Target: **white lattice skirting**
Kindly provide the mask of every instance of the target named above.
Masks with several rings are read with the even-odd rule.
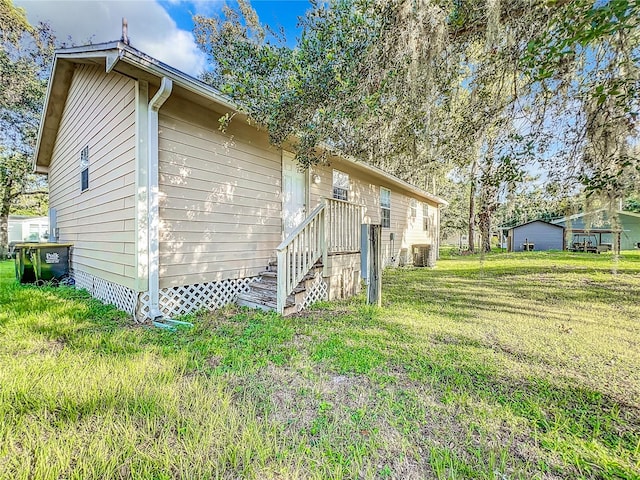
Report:
[[[85,289],[94,297],[108,304],[113,305],[120,309],[134,316],[138,300],[138,294],[134,291],[126,287],[103,279],[82,271],[71,270],[71,275],[75,282],[76,287]]]
[[[298,309],[298,311],[306,310],[309,306],[319,301],[327,299],[328,291],[328,287],[324,280],[319,272],[315,278],[314,282],[307,290],[307,294],[302,303]]]
[[[238,294],[247,292],[250,283],[255,281],[257,277],[249,277],[251,278],[233,279],[167,288],[161,289],[159,293],[159,308],[166,317],[175,317],[201,310],[215,310],[235,301]],[[137,316],[137,320],[143,320],[147,318],[149,311],[149,293],[140,294]]]
[[[250,282],[256,281],[256,277],[233,279],[160,289],[160,311],[167,317],[175,317],[201,310],[214,310],[236,301],[238,294],[248,292]],[[84,288],[94,297],[106,303],[114,306],[134,316],[137,320],[142,321],[147,319],[149,311],[149,292],[138,293],[128,288],[81,271],[72,270],[71,275],[74,279],[77,288]],[[327,299],[328,288],[320,273],[318,274],[312,284],[307,290],[307,294],[297,311],[301,311],[306,309],[315,302]]]
[[[235,301],[239,293],[243,293],[248,290],[248,286],[256,277],[236,279],[161,289],[159,301],[162,313],[168,317],[174,317],[205,309],[212,310],[219,308]],[[149,292],[138,293],[128,288],[81,271],[74,270],[70,273],[74,280],[77,288],[84,288],[94,297],[104,302],[112,305],[136,317],[140,321],[146,320],[149,312]]]

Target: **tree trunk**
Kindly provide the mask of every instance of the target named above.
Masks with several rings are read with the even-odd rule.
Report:
[[[0,203],[0,252],[1,258],[6,258],[6,254],[8,250],[8,245],[9,241],[8,236],[8,219],[10,210],[11,202],[11,197],[9,193],[8,189],[6,189]]]
[[[488,208],[483,208],[479,214],[479,223],[481,238],[481,252],[486,253],[490,253],[491,249],[491,219],[492,215]]]
[[[486,136],[487,149],[481,169],[482,173],[479,180],[480,186],[480,203],[479,222],[481,241],[480,252],[487,253],[491,253],[491,227],[493,214],[497,208],[498,185],[500,181],[495,162],[494,155],[495,138],[491,129]]]
[[[484,253],[490,253],[491,249],[491,220],[496,207],[497,188],[491,183],[496,180],[492,178],[491,173],[488,175],[483,175],[480,184],[480,203],[478,216],[481,242],[480,250]],[[492,168],[489,165],[488,169]]]
[[[476,196],[477,182],[476,178],[478,165],[476,157],[474,155],[471,171],[471,185],[469,202],[468,245],[470,253],[475,253],[475,236]]]

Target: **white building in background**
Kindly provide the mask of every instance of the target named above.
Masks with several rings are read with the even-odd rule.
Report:
[[[16,242],[27,241],[40,242],[48,240],[49,222],[48,217],[33,217],[18,215],[10,215],[8,223],[8,238],[9,242]]]

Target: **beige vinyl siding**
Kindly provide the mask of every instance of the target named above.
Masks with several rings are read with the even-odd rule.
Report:
[[[234,120],[224,134],[218,130],[220,114],[172,95],[160,111],[159,153],[160,199],[160,287],[166,287],[254,276],[264,269],[275,254],[275,247],[281,242],[281,152],[269,145],[266,133]]]
[[[106,74],[102,68],[79,64],[74,72],[52,155],[49,174],[50,206],[57,209],[57,224],[60,231],[60,241],[73,243],[72,264],[74,268],[133,289],[135,280],[134,170],[135,160],[135,81],[116,73]],[[80,152],[85,145],[89,145],[89,189],[80,193]]]
[[[383,228],[382,235],[382,243],[384,263],[397,263],[402,254],[406,259],[411,259],[411,246],[421,244],[437,245],[438,220],[437,211],[437,205],[408,191],[403,190],[386,183],[383,178],[377,178],[354,168],[348,163],[335,158],[330,166],[324,165],[313,167],[312,173],[320,175],[320,184],[311,184],[310,198],[312,207],[317,205],[323,197],[332,197],[332,173],[334,168],[348,174],[350,178],[349,202],[364,205],[364,223],[377,224],[381,223],[380,202],[380,187],[388,188],[391,192],[391,217],[390,228]],[[428,232],[423,230],[422,203],[429,203],[429,214],[432,218],[431,227]],[[417,215],[412,218],[410,204],[411,197],[418,202]],[[392,242],[391,238],[391,232],[396,237]]]

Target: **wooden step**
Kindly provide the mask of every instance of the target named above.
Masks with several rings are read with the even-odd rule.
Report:
[[[277,283],[277,272],[273,271],[263,271],[259,273],[261,279],[258,281],[263,281],[266,283],[270,282]],[[301,282],[314,279],[317,273],[315,269],[311,269],[302,279]]]
[[[245,294],[240,294],[237,298],[237,305],[246,307],[254,309],[259,309],[265,311],[273,311],[277,309],[269,305],[260,301],[256,301],[251,297]]]
[[[266,271],[259,272],[260,278],[256,281],[249,284],[247,292],[238,295],[237,300],[238,305],[268,311],[277,310],[277,261],[269,261]],[[322,267],[322,263],[319,259],[311,268],[287,298],[285,302],[284,315],[289,315],[298,311],[298,303],[304,302],[304,294],[306,291],[306,282],[315,279],[318,272]]]
[[[237,300],[238,305],[243,306],[247,306],[251,308],[259,308],[265,310],[277,310],[277,302],[275,297],[272,298],[254,294],[247,292],[238,295]],[[289,296],[285,304],[285,308],[294,307],[296,306],[292,296]]]
[[[252,282],[249,286],[250,290],[267,291],[271,292],[275,295],[277,288],[277,283],[269,281],[263,281],[259,280],[259,281]]]
[[[253,290],[265,293],[270,292],[275,297],[277,290],[277,282],[271,282],[257,281],[250,284],[250,291]],[[291,295],[302,292],[306,291],[306,287],[302,283],[295,287],[291,293]]]
[[[260,285],[261,282],[254,282],[249,286],[249,290],[243,294],[248,295],[256,299],[260,299],[266,301],[275,302],[277,298],[277,288],[269,288],[269,286],[264,285]],[[290,294],[289,294],[286,300],[288,302],[295,302],[295,295],[307,291],[304,287],[299,286]]]
[[[259,274],[261,278],[260,281],[272,279],[274,280],[277,279],[277,272],[275,271],[263,271],[259,273]]]
[[[276,311],[276,307],[275,303],[268,303],[254,302],[253,300],[241,298],[239,296],[237,303],[238,305],[254,309],[259,309],[265,311]],[[293,304],[287,304],[282,315],[287,316],[293,314],[297,312],[297,306]]]

